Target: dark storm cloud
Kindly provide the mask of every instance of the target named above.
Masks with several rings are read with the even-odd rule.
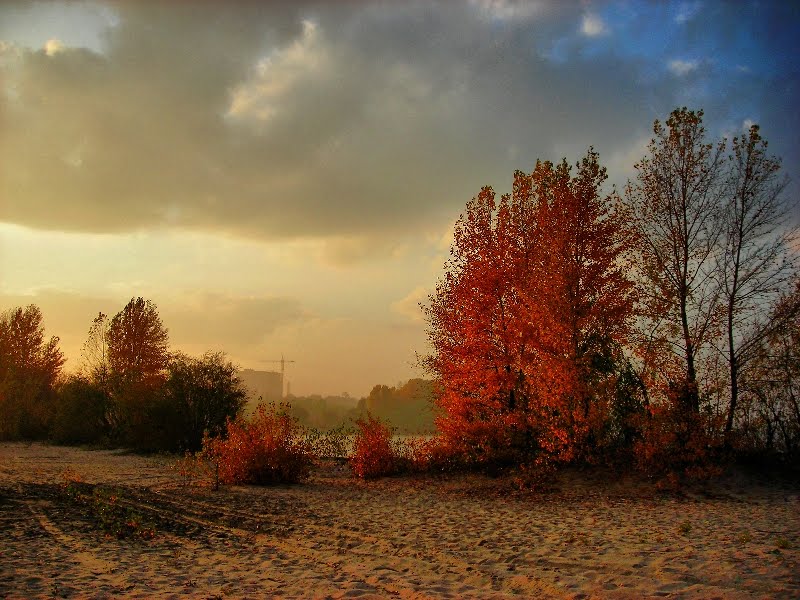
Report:
[[[558,159],[558,149],[596,147],[604,157],[623,152],[649,131],[649,125],[687,97],[706,101],[707,113],[721,120],[748,118],[750,105],[772,119],[799,98],[793,74],[759,73],[757,64],[737,75],[733,66],[709,83],[707,63],[682,77],[670,72],[667,60],[714,60],[714,56],[681,56],[668,46],[645,56],[629,51],[614,24],[592,20],[595,37],[581,35],[582,5],[495,2],[451,3],[130,3],[111,4],[120,20],[107,33],[104,52],[68,47],[46,53],[5,45],[0,62],[6,90],[0,89],[0,220],[51,229],[118,231],[163,226],[214,231],[265,239],[286,237],[379,236],[453,218],[484,183],[505,189],[515,168],[531,169],[537,157]],[[744,31],[731,10],[714,9],[718,25]],[[759,81],[789,80],[774,96],[764,97]],[[720,37],[716,66],[732,42]],[[701,7],[686,24],[688,37],[703,13]],[[736,98],[730,96],[743,80],[751,84]],[[755,43],[761,54],[768,39]]]

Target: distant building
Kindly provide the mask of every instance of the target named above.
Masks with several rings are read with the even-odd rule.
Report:
[[[246,412],[252,413],[259,401],[259,397],[265,403],[273,402],[278,403],[283,399],[283,378],[281,372],[265,371],[259,371],[251,369],[245,369],[239,372],[239,376],[244,384],[248,391],[248,401]]]

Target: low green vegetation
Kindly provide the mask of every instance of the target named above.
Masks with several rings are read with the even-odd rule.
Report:
[[[62,489],[65,499],[81,508],[85,515],[94,526],[108,536],[120,539],[136,538],[143,540],[148,540],[155,537],[156,531],[155,526],[141,514],[126,503],[124,491],[118,488],[92,485],[83,482],[78,479],[72,478],[64,482]]]

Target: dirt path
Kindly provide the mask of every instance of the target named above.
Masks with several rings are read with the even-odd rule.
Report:
[[[705,492],[666,498],[645,487],[597,485],[575,480],[563,481],[558,492],[531,498],[506,494],[497,482],[478,477],[440,479],[399,478],[367,483],[351,480],[345,467],[331,465],[315,470],[309,483],[297,486],[225,488],[217,492],[185,486],[164,459],[36,445],[0,444],[0,598],[120,598],[184,597],[211,598],[310,597],[493,598],[518,597],[627,598],[656,597],[705,598],[800,597],[800,496],[796,487],[730,480]],[[112,501],[119,512],[156,531],[153,539],[117,538],[106,534],[97,507],[85,499],[97,497],[101,508]],[[82,480],[67,489],[64,477]]]

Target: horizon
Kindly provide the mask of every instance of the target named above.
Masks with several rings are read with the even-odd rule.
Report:
[[[170,348],[194,355],[221,350],[241,369],[260,370],[283,355],[293,394],[366,397],[373,386],[426,376],[414,363],[428,348],[419,304],[433,291],[447,259],[455,221],[484,184],[508,192],[515,168],[531,172],[537,159],[575,163],[593,145],[610,174],[605,191],[621,190],[645,152],[655,118],[664,121],[677,105],[702,110],[710,139],[739,135],[755,122],[792,182],[784,193],[796,197],[800,175],[799,7],[791,3],[551,3],[475,0],[466,3],[330,4],[312,2],[175,4],[106,2],[54,3],[4,2],[0,12],[0,311],[34,303],[42,309],[46,336],[59,336],[68,371],[75,371],[92,320],[100,310],[112,317],[134,296],[153,300],[170,335]]]

